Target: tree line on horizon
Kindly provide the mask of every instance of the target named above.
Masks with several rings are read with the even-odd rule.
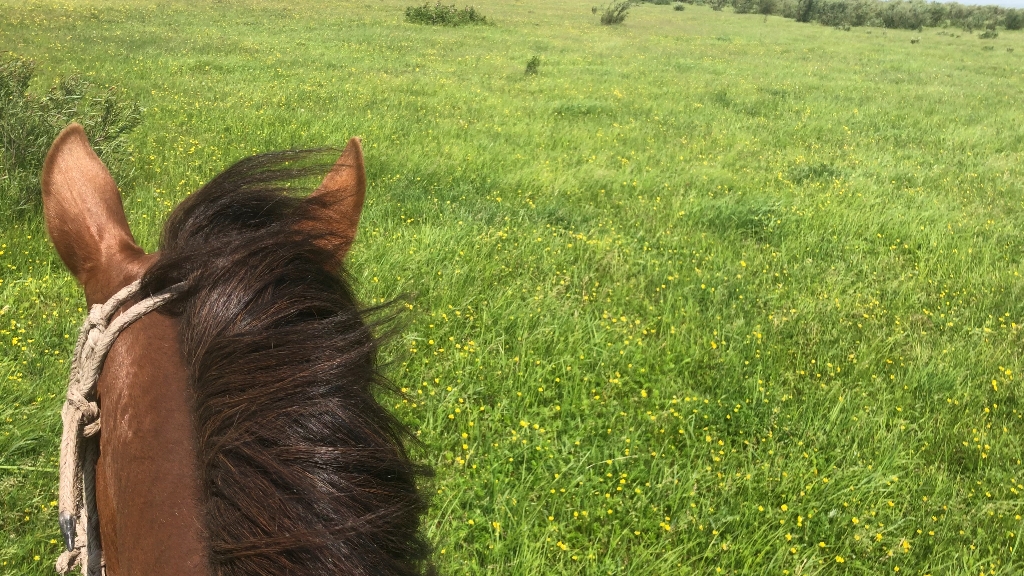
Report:
[[[803,22],[815,22],[826,26],[843,27],[873,26],[885,28],[919,30],[925,27],[957,27],[969,32],[976,30],[1019,30],[1024,28],[1024,10],[989,5],[985,6],[966,5],[955,2],[945,3],[920,0],[683,0],[691,4],[709,5],[716,11],[730,5],[736,13],[743,13],[781,16]]]

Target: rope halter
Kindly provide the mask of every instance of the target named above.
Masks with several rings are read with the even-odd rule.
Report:
[[[120,333],[138,319],[160,306],[184,289],[185,283],[180,283],[138,302],[111,321],[116,312],[140,290],[141,281],[136,281],[121,289],[105,303],[92,306],[82,326],[75,348],[66,398],[62,411],[63,430],[60,448],[59,475],[59,522],[66,549],[57,559],[56,568],[59,573],[66,574],[79,565],[84,576],[100,576],[104,573],[100,543],[98,517],[95,506],[95,467],[99,452],[100,411],[97,402],[96,386],[107,354]]]

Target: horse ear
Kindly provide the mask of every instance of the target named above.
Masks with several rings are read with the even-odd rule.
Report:
[[[311,228],[322,233],[320,245],[335,254],[340,263],[355,239],[366,192],[366,178],[361,146],[358,138],[351,138],[343,152],[321,184],[310,197],[315,208]]]
[[[101,278],[106,274],[121,272],[130,261],[144,253],[136,243],[129,228],[118,189],[108,170],[92,148],[81,125],[74,123],[65,128],[56,138],[45,159],[41,181],[44,217],[48,233],[63,261],[79,282],[85,287],[87,295],[103,290]]]

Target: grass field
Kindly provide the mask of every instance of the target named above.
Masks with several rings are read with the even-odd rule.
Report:
[[[0,49],[36,59],[39,91],[70,72],[121,89],[144,106],[143,124],[129,137],[130,161],[121,175],[129,219],[143,246],[155,248],[162,219],[174,204],[233,161],[256,151],[341,144],[350,136],[362,136],[369,175],[368,206],[348,265],[367,304],[415,293],[404,336],[390,349],[390,374],[408,396],[388,401],[424,442],[416,456],[436,467],[426,528],[445,574],[1020,574],[1023,570],[1024,331],[1024,33],[1002,32],[992,41],[956,31],[841,30],[707,8],[641,5],[618,27],[599,26],[589,3],[560,0],[476,3],[494,25],[444,28],[407,24],[399,0],[182,3],[0,2]],[[47,242],[38,217],[2,213],[0,231],[0,574],[49,575],[58,549],[55,503],[59,413],[73,337],[83,313],[81,294]],[[541,60],[536,76],[523,73],[533,55]]]

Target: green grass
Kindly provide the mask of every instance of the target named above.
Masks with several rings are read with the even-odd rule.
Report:
[[[0,7],[0,47],[38,60],[40,88],[73,71],[98,84],[116,85],[147,108],[128,144],[131,158],[121,175],[130,223],[144,246],[155,249],[161,221],[172,206],[235,159],[257,151],[344,143],[347,136],[363,136],[370,182],[362,229],[348,264],[367,303],[416,293],[405,336],[392,347],[390,374],[409,394],[390,403],[424,441],[418,457],[436,466],[427,529],[443,573],[454,574],[883,574],[1018,574],[1023,570],[1022,363],[1024,211],[1022,66],[1024,32],[1001,32],[996,39],[860,28],[849,31],[700,7],[635,6],[624,26],[601,26],[587,3],[530,0],[480,3],[492,26],[449,28],[404,23],[406,1],[321,3],[294,1],[209,4],[16,3]],[[58,550],[55,501],[59,412],[72,336],[83,313],[81,295],[48,244],[39,220],[2,213],[0,233],[0,574],[50,574]],[[523,75],[524,65],[536,54],[545,62],[537,75]]]

